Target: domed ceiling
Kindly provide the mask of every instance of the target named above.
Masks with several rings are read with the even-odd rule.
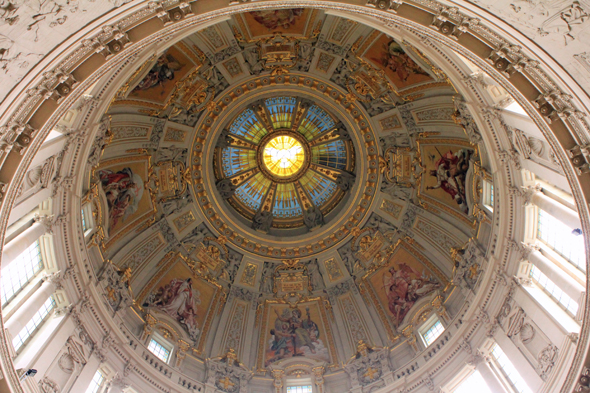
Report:
[[[326,216],[336,207],[350,187],[354,168],[354,149],[348,132],[342,124],[337,124],[332,116],[323,108],[304,98],[299,100],[295,97],[276,97],[265,99],[240,113],[221,134],[217,142],[216,167],[217,188],[222,198],[226,199],[236,210],[251,222],[254,229],[270,232],[271,228],[297,228],[304,225],[310,230],[325,224]]]
[[[394,38],[362,24],[313,9],[283,9],[238,14],[172,44],[127,74],[111,103],[85,170],[89,189],[84,201],[90,201],[96,219],[94,235],[88,240],[88,254],[97,271],[112,271],[112,279],[101,279],[108,304],[132,334],[145,337],[155,331],[183,348],[178,367],[187,379],[205,360],[233,349],[238,359],[260,376],[292,359],[303,359],[332,371],[342,369],[361,341],[372,347],[394,347],[401,365],[422,350],[412,330],[430,315],[438,315],[452,332],[451,322],[478,290],[485,267],[483,244],[488,244],[492,235],[491,213],[481,207],[481,182],[490,179],[481,137],[467,106],[447,77],[425,54],[403,39]],[[309,324],[298,340],[279,340],[284,325],[303,318]],[[129,289],[116,280],[124,271],[131,276]],[[363,384],[379,383],[378,374],[363,377]]]

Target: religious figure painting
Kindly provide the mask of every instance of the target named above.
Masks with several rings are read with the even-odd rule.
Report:
[[[473,162],[476,158],[475,150],[465,142],[460,145],[455,144],[463,141],[456,141],[449,144],[442,140],[431,142],[426,140],[420,142],[420,148],[422,163],[425,172],[422,178],[421,194],[434,199],[439,202],[450,207],[455,210],[467,215],[469,214],[471,201],[469,197],[469,179],[473,166]]]
[[[409,56],[401,45],[391,38],[382,33],[377,40],[371,45],[364,55],[372,64],[378,68],[382,69],[396,87],[400,90],[412,85],[432,80],[432,77],[413,59]]]
[[[139,203],[143,195],[144,189],[143,179],[128,166],[116,172],[110,169],[98,170],[97,173],[106,196],[109,210],[109,229],[115,227],[119,222],[124,220],[137,211]]]
[[[196,342],[202,330],[205,319],[215,294],[216,290],[211,284],[193,275],[189,268],[181,261],[179,261],[152,287],[142,301],[142,306],[167,315],[180,324],[187,333],[190,339]]]
[[[376,296],[394,328],[397,328],[403,324],[405,318],[418,300],[444,288],[439,271],[437,275],[415,255],[403,246],[398,246],[388,262],[367,278]]]
[[[130,93],[129,97],[137,98],[160,103],[164,103],[178,81],[184,77],[192,67],[192,63],[186,55],[176,47],[173,46],[164,53],[160,55],[147,73],[137,84]]]
[[[305,357],[320,361],[330,362],[331,357],[329,348],[329,344],[332,340],[325,328],[320,308],[316,302],[299,303],[294,309],[286,305],[278,305],[274,304],[267,306],[266,332],[261,332],[264,336],[264,368],[281,360],[296,357]]]
[[[253,37],[269,34],[275,32],[280,32],[284,34],[304,34],[304,32],[307,20],[308,10],[300,8],[294,9],[286,9],[270,10],[252,11],[243,15],[249,28],[250,32]]]
[[[145,187],[148,176],[148,156],[136,156],[104,161],[96,171],[96,175],[106,198],[108,218],[108,223],[105,227],[109,237],[109,242],[114,241],[117,234],[130,230],[154,215],[154,211],[149,193]]]

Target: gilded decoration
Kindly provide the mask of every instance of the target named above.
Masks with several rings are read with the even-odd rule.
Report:
[[[218,98],[216,110],[205,113],[194,141],[191,158],[191,162],[201,162],[208,136],[215,128],[217,141],[207,146],[215,146],[213,158],[216,163],[217,193],[211,193],[211,184],[203,179],[200,165],[192,165],[193,186],[199,203],[214,228],[225,235],[230,243],[256,254],[277,258],[290,258],[311,255],[339,243],[352,228],[351,223],[357,221],[367,212],[378,183],[378,160],[375,137],[361,110],[348,103],[343,107],[333,107],[332,101],[336,104],[344,104],[347,98],[329,84],[292,72],[288,77],[279,75],[256,77],[244,82],[237,93],[233,89]],[[239,156],[238,163],[243,163],[234,169],[221,165],[224,153],[229,158],[233,151],[248,149],[256,145],[270,130],[293,130],[293,121],[299,119],[299,128],[295,128],[311,146],[311,163],[309,172],[313,171],[313,177],[324,173],[322,182],[334,184],[324,190],[335,190],[335,196],[344,194],[338,186],[342,181],[343,187],[350,187],[349,170],[353,170],[352,161],[348,164],[314,162],[314,144],[317,139],[326,144],[342,143],[345,147],[342,152],[352,151],[353,145],[347,136],[331,117],[334,110],[344,110],[353,117],[362,137],[361,147],[368,150],[367,171],[361,175],[367,179],[361,186],[359,203],[347,205],[345,214],[341,216],[334,229],[326,233],[322,239],[303,246],[274,246],[261,239],[253,239],[232,224],[234,220],[217,207],[219,203],[213,201],[219,194],[242,215],[254,221],[253,228],[258,231],[267,233],[289,220],[270,213],[281,199],[276,198],[280,195],[286,195],[279,182],[275,185],[257,168],[255,147],[252,152]],[[330,97],[330,102],[323,98],[315,102],[329,110],[316,109],[300,99],[289,100],[287,95],[265,102],[258,99],[241,114],[236,113],[230,117],[237,121],[235,131],[231,131],[233,126],[231,122],[223,131],[217,121],[221,113],[238,97],[242,99],[266,86],[277,86],[302,85],[310,87],[310,94],[321,93],[322,97]],[[290,198],[302,207],[297,212],[301,224],[307,215],[307,227],[321,232],[325,213],[322,209],[334,209],[341,197],[326,198],[325,194],[316,194],[323,188],[314,187],[314,194],[310,193],[311,188],[297,185],[292,191]],[[306,113],[325,119],[323,128],[305,128]],[[267,193],[246,194],[240,190],[239,186],[251,188],[255,185],[269,189]],[[257,128],[239,128],[250,117]],[[339,134],[339,139],[321,137],[330,132]],[[318,130],[319,138],[314,139],[314,133],[307,134],[305,129]],[[326,164],[329,170],[322,172],[314,169]],[[306,203],[310,208],[315,206],[315,200],[320,205],[319,209],[305,209]],[[255,201],[245,195],[260,195]],[[230,183],[221,183],[229,176]],[[274,107],[281,108],[279,112],[274,111]],[[244,202],[237,202],[242,195]],[[342,174],[342,180],[338,180],[338,174]],[[209,148],[207,155],[213,153]]]
[[[154,317],[160,313],[173,319],[184,332],[186,337],[191,340],[195,351],[200,354],[204,348],[207,334],[223,293],[222,287],[203,274],[202,270],[190,260],[186,259],[177,253],[170,253],[165,262],[142,290],[137,299],[137,303],[144,310],[148,310]]]
[[[329,213],[343,197],[344,191],[339,187],[338,178],[340,174],[348,174],[355,168],[352,160],[354,149],[342,125],[336,122],[331,114],[317,104],[303,98],[278,96],[258,101],[238,114],[223,131],[218,140],[215,161],[219,163],[217,167],[217,189],[221,196],[242,215],[260,224],[255,229],[265,232],[275,228],[293,228],[306,226],[311,230],[324,224],[323,217]]]
[[[417,140],[417,142],[423,175],[417,180],[418,195],[422,204],[426,207],[430,204],[475,226],[476,222],[473,215],[474,211],[474,201],[470,192],[467,192],[473,182],[474,165],[479,162],[479,155],[477,146],[463,139],[426,138]]]
[[[254,287],[258,268],[258,265],[251,263],[247,263],[242,274],[240,281],[240,283],[253,287]]]
[[[329,279],[332,283],[333,282],[337,281],[343,277],[343,274],[339,264],[338,263],[334,258],[331,258],[325,261],[324,260],[325,269],[328,274]]]
[[[408,243],[400,240],[389,253],[382,265],[374,265],[362,278],[363,288],[367,289],[363,296],[373,303],[387,331],[391,342],[398,338],[397,328],[407,323],[406,318],[416,301],[421,298],[448,288],[449,280],[435,265]],[[410,285],[411,282],[418,282],[417,286]]]
[[[266,300],[263,307],[257,362],[257,370],[264,372],[270,366],[282,360],[300,356],[332,365],[338,364],[336,348],[326,308],[321,298],[304,298],[299,299],[295,304],[290,304],[282,300]]]
[[[102,161],[94,173],[101,186],[100,191],[104,196],[107,210],[106,221],[101,227],[108,239],[102,244],[105,249],[109,247],[131,231],[148,226],[155,220],[156,206],[153,193],[147,186],[151,175],[151,155],[138,155]]]

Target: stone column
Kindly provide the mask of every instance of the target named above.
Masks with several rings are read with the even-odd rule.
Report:
[[[9,226],[36,208],[44,201],[50,198],[52,194],[52,190],[49,186],[48,188],[42,188],[33,195],[28,198],[12,208],[9,219],[8,224]]]
[[[580,220],[577,212],[569,208],[540,192],[535,192],[531,199],[532,203],[548,213],[572,229],[581,228]]]
[[[491,369],[487,361],[481,361],[476,365],[476,370],[480,373],[482,377],[485,381],[490,391],[496,393],[507,393],[506,390],[500,382],[494,373]]]
[[[10,265],[21,254],[41,236],[46,233],[47,229],[45,225],[39,222],[35,222],[32,226],[28,228],[3,247],[2,254],[1,269],[4,269]]]
[[[575,301],[579,300],[581,294],[585,289],[569,275],[557,266],[540,252],[538,251],[532,251],[528,257],[528,261],[535,265],[540,270],[564,292]]]
[[[34,294],[26,300],[26,301],[8,320],[4,327],[8,330],[12,337],[15,337],[21,330],[33,317],[56,290],[56,283],[50,279],[46,279],[43,283],[40,288],[36,290]]]

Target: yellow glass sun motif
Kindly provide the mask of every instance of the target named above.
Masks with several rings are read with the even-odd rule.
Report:
[[[263,152],[263,162],[270,172],[280,177],[288,177],[298,172],[304,164],[305,154],[303,147],[300,142],[291,136],[283,135],[271,139],[266,145]]]

